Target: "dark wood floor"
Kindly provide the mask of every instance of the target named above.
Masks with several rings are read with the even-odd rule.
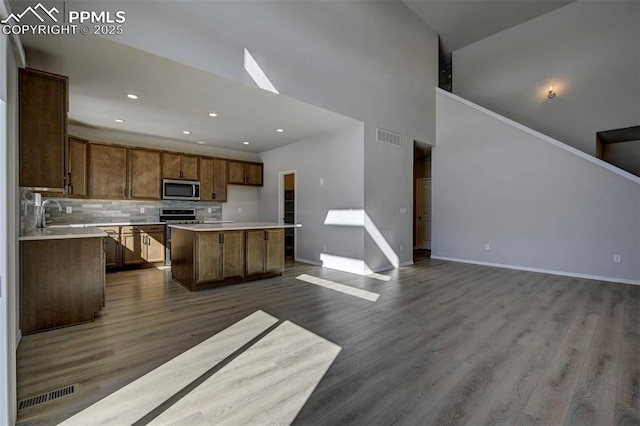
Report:
[[[108,274],[105,312],[93,323],[23,337],[18,352],[18,399],[79,382],[79,394],[19,412],[19,424],[56,424],[260,308],[279,319],[289,320],[341,346],[342,350],[295,420],[295,425],[418,425],[429,424],[456,425],[640,425],[640,287],[425,259],[416,265],[389,272],[393,279],[387,282],[299,264],[289,267],[284,277],[191,293],[171,281],[169,271],[150,269]],[[381,294],[375,303],[295,280],[301,272]]]

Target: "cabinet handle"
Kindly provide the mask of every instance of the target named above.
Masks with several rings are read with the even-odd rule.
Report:
[[[219,244],[223,244],[224,242],[224,234],[220,233],[219,236]]]
[[[264,239],[267,240],[269,240],[269,233],[268,231],[264,231],[264,235],[265,235]]]
[[[74,193],[73,185],[69,185],[69,195],[73,195]]]
[[[215,193],[212,193],[211,196],[212,200],[215,200],[216,196]]]

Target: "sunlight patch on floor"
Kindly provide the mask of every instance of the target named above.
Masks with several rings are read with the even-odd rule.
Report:
[[[380,296],[379,294],[338,283],[305,274],[300,274],[296,279],[309,283],[320,286],[352,296],[358,297],[372,302],[376,302]]]

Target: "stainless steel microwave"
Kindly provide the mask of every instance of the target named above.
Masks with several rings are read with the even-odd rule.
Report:
[[[163,179],[162,188],[162,198],[166,200],[200,200],[200,182],[196,181],[179,180],[169,179]]]

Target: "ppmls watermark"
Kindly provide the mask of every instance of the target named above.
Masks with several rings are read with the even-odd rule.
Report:
[[[126,20],[125,11],[104,11],[69,10],[62,14],[57,7],[46,8],[41,2],[35,6],[29,6],[20,13],[12,13],[5,19],[1,21],[3,34],[7,35],[14,34],[19,35],[23,34],[46,35],[73,35],[77,34],[108,35],[119,35],[123,33],[123,25]],[[20,22],[30,18],[38,20],[40,24],[29,24]]]

